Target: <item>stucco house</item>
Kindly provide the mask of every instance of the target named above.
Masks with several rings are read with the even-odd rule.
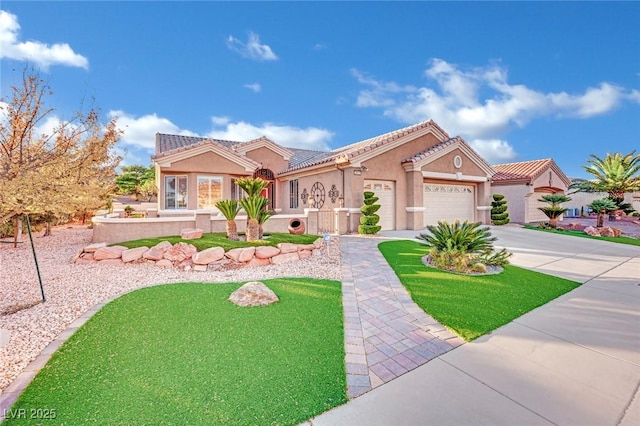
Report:
[[[305,209],[333,210],[338,209],[357,216],[362,205],[364,191],[373,191],[379,198],[382,230],[421,229],[440,220],[468,220],[489,223],[491,183],[495,170],[460,137],[451,137],[433,121],[429,120],[330,151],[324,152],[282,146],[265,137],[243,142],[156,133],[156,152],[153,158],[159,191],[158,204],[159,216],[188,212],[209,211],[216,213],[215,204],[216,200],[243,196],[234,181],[240,177],[258,176],[271,182],[264,194],[270,199],[270,207],[283,214],[302,214]],[[550,185],[543,185],[535,178],[534,187],[564,188],[564,174],[555,167]]]
[[[496,172],[492,178],[491,192],[505,195],[507,202],[510,221],[518,223],[526,223],[547,221],[549,219],[537,208],[546,206],[546,203],[538,201],[545,194],[566,194],[571,181],[551,158],[538,160],[492,165],[492,167]]]

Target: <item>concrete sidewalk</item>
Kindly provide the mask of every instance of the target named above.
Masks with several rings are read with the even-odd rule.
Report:
[[[537,424],[574,425],[640,425],[640,397],[638,391],[640,380],[640,247],[624,245],[508,227],[492,228],[492,233],[499,238],[496,245],[508,247],[514,254],[512,264],[585,283],[581,287],[519,318],[488,335],[461,346],[367,393],[344,405],[310,420],[311,425],[514,425]],[[412,238],[416,231],[400,231],[387,236]]]

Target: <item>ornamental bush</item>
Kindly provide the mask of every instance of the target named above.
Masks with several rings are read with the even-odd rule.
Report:
[[[374,192],[368,191],[364,191],[364,204],[360,209],[363,215],[360,219],[360,224],[358,227],[358,234],[375,234],[381,230],[381,226],[377,225],[381,217],[375,213],[382,207],[378,204],[375,204],[380,198],[375,196]]]
[[[491,220],[493,225],[504,225],[510,222],[509,215],[507,211],[508,207],[507,202],[504,195],[500,194],[493,194],[493,200],[491,203]]]

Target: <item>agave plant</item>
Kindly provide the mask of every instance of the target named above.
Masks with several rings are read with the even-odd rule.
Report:
[[[237,230],[237,225],[235,221],[235,218],[240,209],[239,204],[237,200],[219,200],[215,205],[225,217],[227,220],[226,226],[227,238],[231,240],[238,240],[239,238]]]
[[[570,201],[571,198],[563,194],[546,194],[541,197],[538,201],[546,202],[550,206],[540,207],[537,209],[541,210],[549,219],[549,224],[552,228],[556,228],[558,220],[568,209],[561,206],[561,203]]]

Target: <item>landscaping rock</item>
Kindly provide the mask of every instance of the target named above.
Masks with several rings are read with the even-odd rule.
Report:
[[[192,259],[193,255],[197,253],[197,248],[194,246],[183,242],[179,242],[174,245],[163,253],[163,258],[171,261],[176,264],[178,264],[183,261],[187,259]]]
[[[109,258],[111,259],[106,259],[98,261],[99,264],[104,265],[119,265],[123,264],[122,259],[118,258]]]
[[[271,263],[269,259],[260,258],[254,257],[247,264],[247,266],[254,267],[258,267],[270,265]]]
[[[213,247],[200,251],[193,255],[192,259],[196,265],[206,265],[217,261],[223,258],[225,255],[224,249],[221,247]]]
[[[85,253],[81,255],[80,258],[81,259],[89,261],[95,261],[93,253]]]
[[[168,267],[172,267],[173,265],[173,264],[170,260],[166,259],[160,259],[162,260],[158,260],[155,264],[156,266],[165,268]]]
[[[297,252],[299,247],[295,244],[289,243],[281,243],[277,245],[277,246],[282,254],[287,253]]]
[[[241,254],[244,249],[242,248],[236,248],[228,251],[225,254],[226,257],[234,261],[239,262],[240,256]]]
[[[162,241],[155,246],[151,248],[143,254],[143,258],[146,259],[156,261],[163,259],[163,255],[168,249],[172,247],[171,243],[167,241]]]
[[[99,261],[109,259],[119,259],[121,256],[123,251],[127,250],[127,248],[122,246],[113,246],[109,247],[103,247],[99,248],[95,251],[93,255],[95,260]]]
[[[279,264],[299,260],[299,256],[297,250],[295,251],[297,252],[287,253],[283,253],[275,256],[271,258],[271,263],[275,264]]]
[[[241,252],[238,260],[241,262],[245,263],[250,261],[250,260],[254,258],[254,256],[256,248],[254,247],[246,247],[248,248],[244,248]]]
[[[300,250],[298,253],[299,259],[306,259],[312,257],[313,253],[312,250]]]
[[[261,282],[253,281],[245,284],[231,294],[228,300],[233,303],[241,307],[264,306],[280,301],[274,292]]]
[[[200,264],[196,264],[193,266],[193,270],[197,272],[206,272],[209,266]]]
[[[123,251],[121,256],[124,263],[129,263],[141,259],[143,255],[149,248],[145,246],[141,246],[143,247],[139,247]]]
[[[88,246],[84,247],[83,251],[87,253],[92,253],[101,248],[107,247],[107,243],[101,242],[103,243],[95,243]]]
[[[190,240],[191,239],[197,239],[201,238],[203,234],[203,230],[198,228],[186,228],[181,230],[181,238],[184,239]]]
[[[257,246],[256,249],[255,253],[255,257],[261,259],[268,259],[280,254],[280,249],[277,248],[272,246]]]
[[[600,236],[600,234],[596,228],[590,226],[586,228],[585,227],[584,232],[587,234],[591,236]]]
[[[315,240],[313,244],[316,249],[319,249],[323,247],[324,245],[324,243],[323,238],[319,238]]]

